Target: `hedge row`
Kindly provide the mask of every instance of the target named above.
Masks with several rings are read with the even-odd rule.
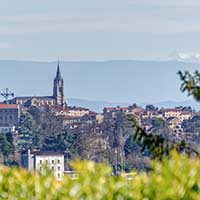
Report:
[[[197,159],[193,159],[173,152],[171,159],[165,159],[161,162],[152,162],[152,171],[148,173],[134,171],[131,175],[121,174],[123,175],[117,177],[113,176],[111,168],[102,164],[98,164],[88,161],[78,161],[71,163],[75,170],[79,172],[75,179],[68,176],[64,177],[64,180],[60,182],[55,179],[48,171],[43,174],[30,173],[22,169],[9,169],[2,166],[0,170],[0,199],[20,199],[29,200],[33,199],[42,200],[46,199],[48,200],[63,199],[76,200],[74,199],[105,200],[110,200],[114,199],[118,200],[129,199],[138,200],[143,199],[162,200],[166,199],[171,200],[182,199],[186,200],[191,199],[200,199],[200,161]]]

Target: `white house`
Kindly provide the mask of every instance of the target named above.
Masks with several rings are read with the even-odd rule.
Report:
[[[29,171],[35,170],[39,172],[42,172],[45,168],[46,167],[52,171],[56,178],[56,179],[61,180],[62,180],[64,173],[64,155],[63,153],[55,152],[49,152],[43,151],[31,152],[29,149],[28,152],[22,156],[22,165],[28,169]]]

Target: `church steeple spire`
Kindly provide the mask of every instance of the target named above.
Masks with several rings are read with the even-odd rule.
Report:
[[[64,83],[63,79],[61,75],[59,61],[58,62],[56,76],[54,80],[53,94],[53,98],[54,97],[56,101],[56,105],[58,105],[63,106],[64,104]]]
[[[56,79],[61,80],[62,79],[60,70],[59,61],[58,62],[57,68]]]

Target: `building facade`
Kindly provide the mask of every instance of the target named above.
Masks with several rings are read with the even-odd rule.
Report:
[[[64,175],[64,154],[59,152],[49,152],[41,151],[31,152],[29,149],[26,153],[22,154],[22,166],[26,168],[30,171],[32,171],[34,170],[38,172],[42,172],[47,168],[52,171],[57,180],[62,180],[62,179]]]
[[[89,109],[80,107],[69,107],[69,105],[66,109],[56,110],[55,115],[59,116],[63,116],[78,117],[82,117],[86,115],[89,115],[91,111]]]
[[[0,132],[5,133],[10,132],[14,132],[16,128],[17,128],[19,123],[20,113],[19,105],[15,104],[0,104]]]

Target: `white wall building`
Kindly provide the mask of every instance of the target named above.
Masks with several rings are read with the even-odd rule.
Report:
[[[46,152],[42,151],[30,153],[32,152],[29,150],[28,149],[28,153],[22,156],[22,165],[31,171],[34,170],[41,172],[46,169],[44,168],[46,167],[52,171],[55,176],[58,180],[62,180],[64,173],[64,154],[57,152]]]

